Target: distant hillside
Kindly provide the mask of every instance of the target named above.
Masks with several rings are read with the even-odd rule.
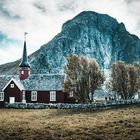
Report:
[[[136,61],[140,60],[140,39],[136,36],[129,33],[126,29],[124,23],[118,23],[117,20],[105,14],[100,14],[95,12],[89,11],[84,11],[72,19],[67,21],[63,24],[61,32],[54,37],[51,41],[41,47],[38,51],[31,55],[29,59],[31,66],[32,73],[58,73],[62,73],[64,65],[66,62],[66,58],[69,54],[74,53],[78,55],[82,55],[97,59],[99,64],[102,69],[108,69],[115,60],[122,60],[128,63],[132,63]],[[18,68],[19,60],[14,62],[6,64],[0,66],[0,74],[12,74],[18,72]]]
[[[18,74],[18,71],[19,67],[18,67],[21,60],[20,58],[19,60],[12,62],[1,65],[0,66],[0,75],[2,75],[9,74],[7,75],[11,74],[9,75],[14,74]],[[29,60],[30,62],[34,60],[36,57],[38,53],[38,51],[35,52],[29,56]]]

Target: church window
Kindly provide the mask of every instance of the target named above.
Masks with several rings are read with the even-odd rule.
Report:
[[[14,84],[10,84],[10,87],[13,88],[14,88]]]
[[[37,101],[37,91],[32,91],[31,94],[31,101]]]
[[[50,101],[56,101],[56,91],[50,91]]]
[[[24,71],[22,69],[21,74],[24,74]]]
[[[0,101],[4,101],[4,92],[0,92]]]

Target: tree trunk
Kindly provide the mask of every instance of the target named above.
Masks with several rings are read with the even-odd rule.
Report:
[[[91,102],[93,102],[93,96],[95,91],[93,90],[91,93]]]

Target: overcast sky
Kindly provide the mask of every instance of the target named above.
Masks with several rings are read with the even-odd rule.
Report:
[[[28,54],[30,54],[36,50],[40,48],[40,46],[46,43],[54,37],[58,33],[61,31],[61,27],[64,22],[72,18],[81,12],[86,10],[86,11],[90,10],[96,12],[108,14],[118,20],[118,22],[123,22],[126,26],[127,30],[131,33],[135,34],[140,37],[140,0],[0,0],[0,64],[8,62],[19,59],[21,57],[23,46],[23,35],[25,31],[28,32],[27,39]]]

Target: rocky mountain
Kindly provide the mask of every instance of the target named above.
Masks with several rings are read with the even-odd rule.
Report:
[[[110,68],[112,63],[117,60],[122,60],[128,63],[132,63],[136,61],[140,60],[140,39],[135,35],[130,34],[126,29],[124,24],[119,22],[115,19],[106,14],[100,14],[95,12],[89,11],[84,11],[72,19],[67,21],[63,24],[61,32],[56,35],[51,41],[44,45],[37,51],[29,57],[29,61],[31,65],[31,72],[35,74],[38,73],[44,74],[49,73],[63,73],[63,68],[66,61],[67,56],[72,53],[79,55],[82,55],[97,59],[97,61],[102,69],[106,69]],[[19,60],[18,61],[6,64],[0,66],[0,74],[14,74],[18,72],[18,68]]]

